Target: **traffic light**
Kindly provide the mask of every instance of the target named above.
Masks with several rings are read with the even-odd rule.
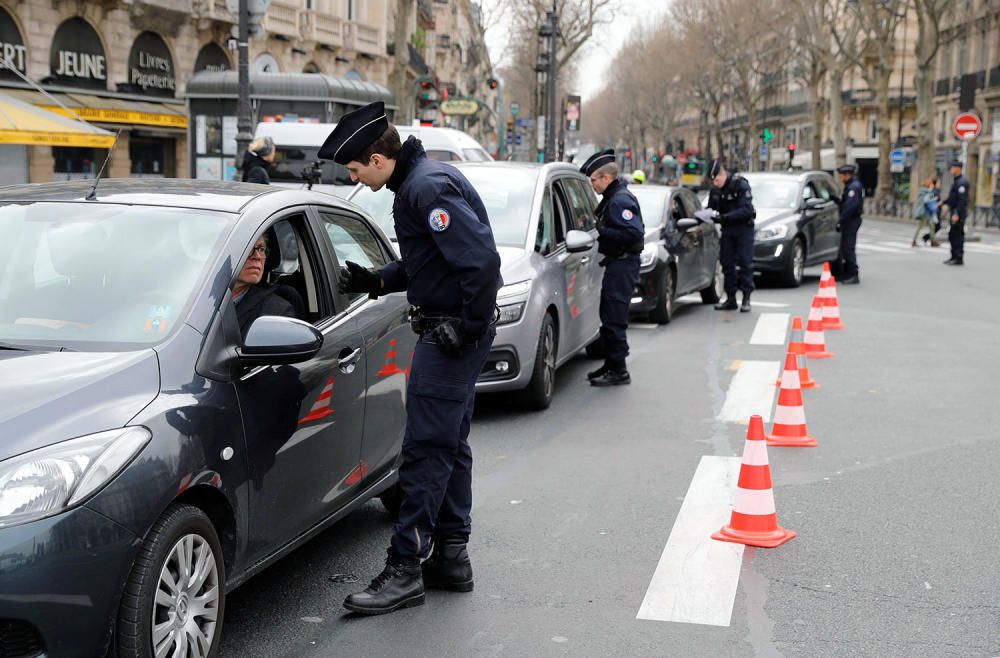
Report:
[[[430,89],[434,86],[433,85],[430,81],[425,80],[420,82],[421,89],[426,90]]]
[[[655,152],[652,156],[652,161],[654,164],[658,162],[659,158],[657,154]]]
[[[494,90],[498,89],[499,81],[494,77],[489,77],[487,82],[489,89]]]
[[[793,157],[794,158],[796,147],[797,146],[793,143],[789,143],[788,145],[789,159],[790,161]]]
[[[625,157],[627,158],[631,158],[631,152],[630,150],[626,150],[625,153]]]

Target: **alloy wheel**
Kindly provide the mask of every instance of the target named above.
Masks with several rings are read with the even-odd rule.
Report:
[[[794,277],[796,285],[800,284],[803,278],[804,272],[804,249],[801,241],[796,240],[793,249],[793,267]]]
[[[181,537],[171,549],[159,575],[152,618],[152,640],[154,653],[157,658],[198,656],[207,656],[215,638],[221,591],[218,564],[211,546],[205,538],[197,534],[188,534]]]
[[[545,396],[550,398],[553,394],[556,365],[554,327],[550,322],[546,327],[545,333],[543,339],[543,351],[544,367],[543,371]]]

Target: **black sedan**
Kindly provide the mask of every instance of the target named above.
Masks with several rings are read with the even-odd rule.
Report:
[[[718,230],[714,224],[701,222],[692,216],[701,206],[696,194],[685,188],[654,185],[633,185],[628,188],[639,201],[645,232],[645,246],[640,258],[640,280],[633,295],[630,308],[632,314],[645,314],[654,322],[662,324],[671,322],[676,298],[694,292],[699,292],[704,303],[716,303],[723,292],[723,277],[718,257],[720,244]]]
[[[840,235],[836,230],[839,213],[835,198],[837,189],[830,174],[818,171],[799,173],[752,173],[742,174],[750,184],[756,211],[753,267],[755,272],[774,277],[780,284],[793,287],[801,285],[804,267],[835,259],[840,247]]]
[[[0,645],[31,656],[214,655],[220,642],[226,593],[373,496],[381,495],[388,508],[397,504],[395,479],[404,426],[408,361],[416,340],[406,321],[407,304],[400,294],[377,299],[339,294],[333,282],[344,258],[376,267],[396,257],[384,234],[347,203],[323,194],[253,185],[145,179],[101,182],[95,200],[86,200],[89,184],[73,183],[11,187],[0,190],[0,225],[4,234],[0,288]],[[285,316],[263,315],[251,321],[243,337],[238,319],[247,277],[259,295],[280,295]]]

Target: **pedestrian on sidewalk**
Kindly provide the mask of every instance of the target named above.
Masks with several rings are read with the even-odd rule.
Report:
[[[932,247],[937,247],[941,244],[932,237],[938,220],[937,214],[938,210],[935,197],[934,182],[932,178],[927,178],[923,182],[914,205],[913,217],[919,222],[912,240],[911,247],[918,247],[917,240],[923,230],[927,229],[922,238],[925,243],[930,240]]]
[[[952,185],[946,203],[949,207],[950,219],[949,240],[951,248],[951,257],[943,264],[960,266],[964,264],[964,237],[965,222],[968,210],[969,184],[962,172],[963,164],[960,160],[951,161],[951,173],[953,177]]]
[[[472,452],[468,441],[475,397],[475,385],[496,336],[496,295],[502,283],[499,256],[484,203],[464,175],[451,165],[429,159],[419,139],[412,135],[402,144],[397,129],[389,123],[383,102],[376,102],[344,115],[319,151],[319,157],[346,166],[353,179],[378,192],[384,186],[394,193],[393,218],[402,258],[375,271],[346,260],[337,281],[340,293],[367,293],[371,299],[405,289],[410,304],[410,326],[418,336],[407,386],[406,423],[398,475],[401,502],[384,569],[363,591],[348,595],[343,607],[360,614],[374,615],[423,604],[425,586],[464,592],[473,590],[473,574],[466,546],[471,530],[472,484]]]
[[[856,284],[860,283],[856,251],[857,234],[862,222],[863,196],[863,189],[861,184],[855,176],[856,166],[852,164],[844,164],[836,169],[844,186],[844,191],[840,198],[840,217],[835,229],[841,234],[839,258],[841,279],[840,283],[847,284]]]

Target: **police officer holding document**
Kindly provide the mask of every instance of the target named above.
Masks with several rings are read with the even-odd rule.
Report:
[[[593,386],[616,386],[630,383],[630,376],[626,368],[626,358],[629,353],[627,339],[628,313],[633,292],[639,278],[640,257],[644,244],[644,230],[638,202],[629,191],[626,183],[618,178],[619,171],[612,148],[592,155],[581,167],[581,172],[590,177],[593,189],[603,197],[597,208],[598,250],[603,256],[601,263],[605,268],[602,284],[599,311],[601,322],[600,335],[607,351],[604,366],[586,375]]]
[[[411,304],[411,327],[420,336],[414,352],[407,389],[407,417],[399,476],[401,503],[384,570],[363,591],[348,596],[343,605],[355,613],[375,615],[424,604],[424,586],[464,592],[473,590],[473,574],[466,546],[471,532],[472,456],[468,440],[477,379],[489,353],[495,334],[496,293],[502,284],[499,257],[485,207],[468,180],[455,167],[428,159],[420,141],[411,135],[402,145],[396,128],[388,122],[383,103],[376,102],[343,116],[320,150],[318,156],[346,166],[353,179],[376,191],[385,186],[395,193],[393,216],[402,259],[373,272],[348,260],[340,273],[338,288],[343,292],[365,292],[372,298],[404,289]]]
[[[718,158],[710,164],[707,175],[712,185],[707,206],[708,212],[698,211],[694,215],[701,220],[710,219],[721,224],[720,261],[723,269],[726,298],[715,305],[715,310],[737,310],[736,289],[742,290],[742,300],[739,309],[742,313],[751,311],[750,297],[754,287],[753,275],[754,225],[756,214],[752,201],[752,192],[747,180],[728,171]]]

